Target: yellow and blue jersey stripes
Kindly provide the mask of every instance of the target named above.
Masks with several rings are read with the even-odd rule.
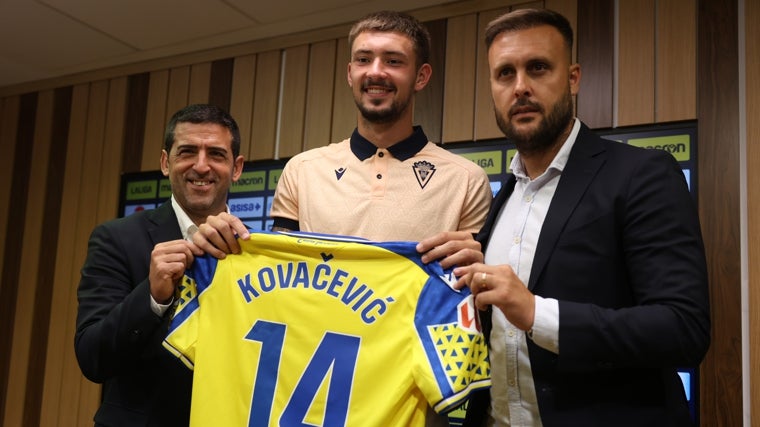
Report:
[[[243,253],[218,260],[208,257],[197,258],[181,283],[180,300],[164,345],[194,371],[191,424],[197,426],[422,426],[427,405],[442,413],[459,406],[472,390],[490,386],[490,369],[486,347],[469,290],[455,291],[451,286],[455,279],[437,263],[422,264],[412,242],[372,242],[334,236],[260,232],[241,242]]]

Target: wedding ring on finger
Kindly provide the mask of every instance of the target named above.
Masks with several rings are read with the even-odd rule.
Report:
[[[487,273],[485,272],[481,272],[480,275],[480,280],[479,289],[482,291],[487,290],[488,288],[486,281],[487,279]]]

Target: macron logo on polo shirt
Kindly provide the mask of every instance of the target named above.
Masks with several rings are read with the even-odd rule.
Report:
[[[346,171],[346,168],[342,167],[340,168],[335,170],[336,179],[339,180],[341,179],[343,175]]]

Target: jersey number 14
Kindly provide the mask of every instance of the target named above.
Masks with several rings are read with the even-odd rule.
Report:
[[[278,425],[296,426],[307,425],[304,421],[321,385],[332,368],[332,373],[327,394],[329,398],[326,404],[323,426],[344,426],[346,422],[355,366],[360,344],[360,338],[332,332],[327,332],[319,344],[302,374],[285,407]],[[259,358],[248,423],[249,427],[269,427],[277,379],[277,374],[280,370],[281,357],[287,325],[258,319],[244,338],[261,343],[261,354]]]

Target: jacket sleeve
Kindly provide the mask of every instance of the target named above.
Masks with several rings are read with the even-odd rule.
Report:
[[[567,296],[574,295],[580,298],[565,298],[559,295],[560,327],[558,369],[576,371],[641,367],[695,366],[703,359],[710,342],[708,284],[705,256],[697,212],[680,167],[670,154],[657,150],[644,150],[641,154],[629,152],[624,160],[630,165],[621,178],[617,167],[607,167],[579,204],[580,213],[567,226],[557,244],[556,252],[563,254],[561,264],[552,278]]]
[[[170,311],[162,318],[153,313],[150,307],[150,294],[148,276],[150,256],[153,246],[146,232],[126,232],[125,228],[114,221],[96,227],[89,239],[87,257],[82,269],[77,294],[79,304],[78,308],[75,339],[75,351],[80,368],[85,376],[92,381],[100,383],[114,376],[129,370],[136,364],[150,358],[162,349],[161,342],[167,330]]]

